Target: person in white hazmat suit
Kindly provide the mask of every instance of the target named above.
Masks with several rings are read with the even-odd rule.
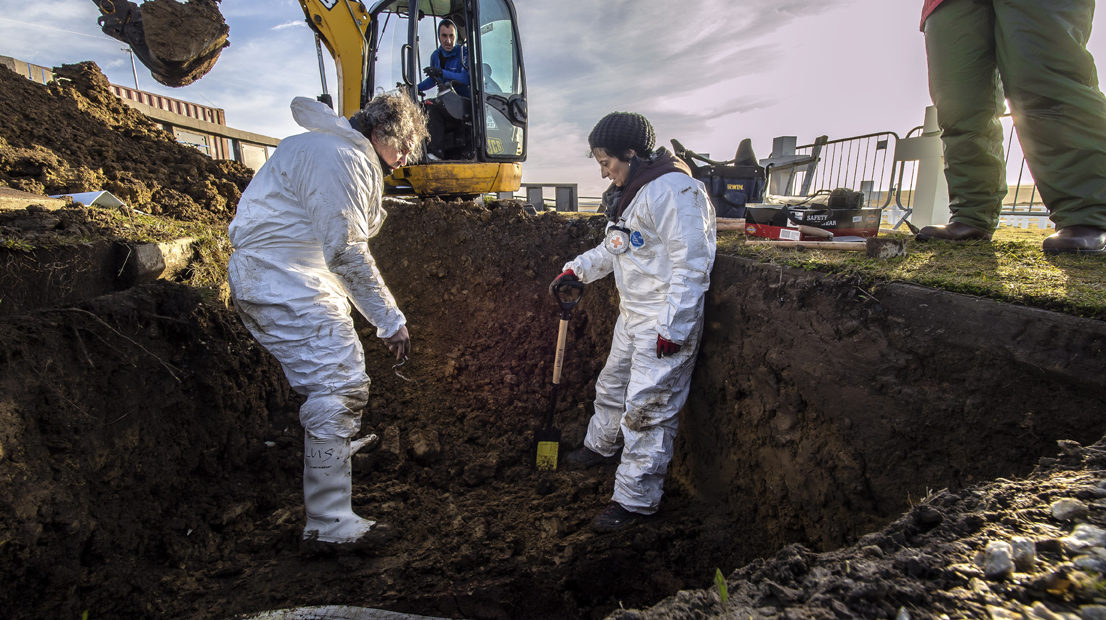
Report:
[[[370,381],[365,371],[365,356],[351,317],[350,302],[374,327],[396,359],[404,359],[411,347],[405,318],[384,282],[369,251],[368,240],[379,232],[386,216],[381,204],[384,172],[416,156],[427,135],[425,113],[408,97],[401,94],[379,95],[348,120],[338,116],[329,106],[309,98],[294,98],[291,107],[294,120],[308,131],[283,140],[243,193],[229,231],[233,248],[228,273],[233,303],[249,332],[279,361],[293,389],[307,397],[298,414],[305,430],[304,461],[305,540],[370,547],[392,538],[390,526],[358,517],[351,508],[351,456],[360,445],[350,441],[360,430],[361,411],[367,403]]]
[[[654,150],[655,134],[649,121],[638,113],[614,112],[602,118],[589,134],[589,145],[604,177],[613,182],[602,198],[609,221],[604,242],[567,263],[550,288],[569,278],[589,283],[613,273],[620,300],[609,356],[597,380],[594,409],[582,447],[564,455],[568,467],[588,467],[619,460],[611,503],[590,524],[597,531],[616,531],[653,515],[659,508],[664,477],[673,454],[678,412],[686,402],[703,325],[704,301],[716,252],[715,212],[702,183],[692,178],[688,166],[662,148]]]

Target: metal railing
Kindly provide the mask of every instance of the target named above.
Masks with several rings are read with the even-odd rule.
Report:
[[[839,188],[847,188],[863,193],[865,207],[877,206],[884,209],[891,208],[885,215],[888,223],[897,228],[911,212],[916,180],[916,162],[895,159],[900,136],[892,131],[882,131],[863,135],[831,140],[820,140],[813,143],[796,147],[796,155],[807,155],[814,160],[807,170],[796,171],[796,178],[787,184],[789,189],[798,183],[806,190],[803,195],[810,195]],[[910,187],[904,194],[903,187]]]
[[[867,206],[877,206],[885,209],[885,219],[897,226],[913,211],[917,184],[918,161],[899,155],[897,151],[900,141],[922,136],[923,126],[912,128],[902,139],[895,132],[887,131],[831,140],[821,138],[812,143],[795,147],[795,155],[813,159],[809,165],[789,171],[791,177],[785,185],[789,191],[802,187],[801,195],[809,195],[838,188],[847,188],[864,193]],[[1018,146],[1017,135],[1010,114],[1002,115],[1005,146],[1004,163],[1008,178],[1012,179],[1000,213],[1006,223],[1026,225],[1024,218],[1048,216],[1048,212],[1041,199]],[[1016,176],[1010,165],[1012,156],[1019,161]]]
[[[1030,176],[1026,160],[1019,152],[1020,161],[1015,183],[1004,200],[1001,215],[1006,216],[1041,215],[1047,215],[1048,211],[1041,200],[1035,183]],[[1009,179],[1011,157],[1015,143],[1020,147],[1020,141],[1016,139],[1017,134],[1010,113],[999,117],[1004,126],[1004,140],[1005,148],[1004,163]],[[1023,186],[1023,179],[1031,181],[1028,186]]]
[[[868,201],[878,203],[885,202],[886,198],[880,200],[874,193],[879,188],[887,187],[894,175],[894,150],[899,138],[894,132],[886,131],[839,139],[818,141],[812,144],[796,146],[796,154],[815,158],[813,165],[805,170],[796,170],[790,186],[799,185],[805,188],[808,195],[843,187],[867,193]]]

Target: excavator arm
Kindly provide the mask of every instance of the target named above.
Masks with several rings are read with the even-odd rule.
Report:
[[[299,0],[307,22],[316,35],[316,42],[326,47],[334,61],[338,83],[338,114],[349,117],[358,111],[367,98],[366,83],[370,56],[368,40],[369,36],[370,16],[363,2],[347,0]],[[320,75],[323,76],[323,64],[320,56]],[[324,96],[328,95],[324,78],[323,84]]]
[[[168,86],[177,87],[189,84],[206,74],[215,64],[222,49],[228,45],[228,28],[215,0],[192,0],[183,4],[172,0],[153,0],[140,6],[127,0],[93,0],[102,15],[98,21],[104,33],[128,45],[157,81]]]

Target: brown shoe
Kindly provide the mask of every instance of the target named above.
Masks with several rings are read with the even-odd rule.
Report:
[[[1106,230],[1089,226],[1074,225],[1066,227],[1058,231],[1044,240],[1042,246],[1044,253],[1053,255],[1066,253],[1087,254],[1097,254],[1106,253]]]
[[[941,226],[926,226],[920,229],[916,236],[916,241],[943,240],[951,241],[990,240],[993,233],[964,224],[956,222]]]

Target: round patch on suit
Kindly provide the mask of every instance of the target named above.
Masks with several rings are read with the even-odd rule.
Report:
[[[611,226],[607,232],[604,242],[604,246],[607,251],[613,254],[618,255],[625,253],[629,248],[629,236],[625,230],[618,227]]]
[[[633,231],[630,236],[630,241],[631,245],[635,248],[641,248],[644,244],[644,240],[642,234],[638,231]]]

